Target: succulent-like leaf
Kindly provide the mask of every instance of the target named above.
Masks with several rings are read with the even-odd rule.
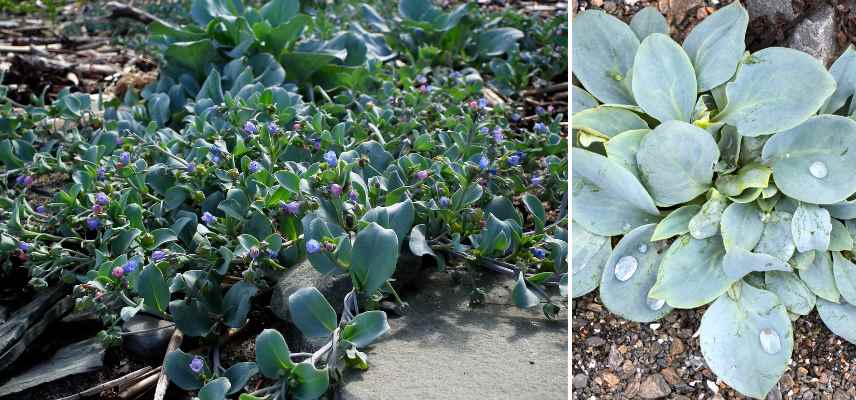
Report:
[[[262,374],[269,378],[274,379],[287,375],[295,365],[290,358],[290,352],[283,336],[277,331],[273,329],[265,329],[256,339],[256,363]]]
[[[651,241],[657,241],[666,239],[689,232],[689,221],[700,211],[701,207],[694,204],[689,204],[680,207],[670,213],[662,220],[658,223],[652,236]]]
[[[833,264],[833,272],[835,279],[835,283],[838,290],[844,300],[851,304],[856,303],[856,265],[839,252],[832,252]]]
[[[723,213],[720,225],[723,243],[727,251],[735,247],[741,248],[748,251],[754,249],[760,240],[764,229],[764,224],[761,217],[761,210],[753,204],[747,204],[733,203],[727,207]]]
[[[846,303],[834,303],[821,298],[817,302],[817,307],[818,313],[825,325],[835,334],[843,338],[851,343],[856,344],[856,306]]]
[[[749,18],[745,9],[738,1],[721,9],[707,17],[694,27],[684,41],[683,47],[693,63],[698,82],[698,92],[707,91],[728,81],[734,74],[745,50],[745,39]]]
[[[643,183],[650,190],[651,195],[658,205],[669,206],[689,201],[706,191],[710,186],[713,175],[713,168],[719,156],[718,146],[709,133],[693,125],[679,121],[669,121],[663,123],[642,138],[637,154],[637,162]]]
[[[845,200],[856,191],[856,182],[850,173],[856,166],[856,152],[850,152],[849,148],[856,148],[856,121],[841,116],[824,115],[813,117],[796,127],[776,134],[767,141],[763,149],[763,160],[772,166],[774,179],[780,191],[790,197],[807,203],[818,204],[834,204]]]
[[[654,7],[648,6],[637,12],[632,18],[629,25],[640,41],[642,41],[651,34],[655,33],[668,34],[669,30],[668,24],[664,16]]]
[[[610,311],[627,319],[639,322],[650,322],[658,319],[671,312],[671,307],[658,300],[649,297],[649,292],[657,279],[657,274],[662,256],[650,240],[655,228],[654,223],[641,226],[626,234],[617,245],[609,258],[601,276],[600,287],[600,296],[604,304]]]
[[[363,347],[367,346],[373,342],[379,337],[388,332],[390,328],[387,321],[387,317],[385,312],[378,310],[374,310],[364,312],[359,314],[342,328],[341,339],[352,343],[358,347]]]
[[[605,147],[608,159],[622,166],[633,174],[638,179],[640,175],[637,167],[636,154],[642,139],[651,130],[647,129],[636,129],[623,132],[613,137],[605,143]]]
[[[572,120],[572,129],[581,131],[596,138],[603,140],[607,140],[621,133],[629,130],[644,129],[648,129],[648,125],[639,115],[632,111],[627,109],[608,105],[601,105],[589,109],[583,110],[574,114]]]
[[[572,25],[572,34],[575,39],[572,47],[572,56],[575,61],[573,73],[590,93],[603,103],[622,104],[635,104],[630,85],[630,77],[635,55],[640,42],[630,27],[618,19],[602,11],[596,10],[586,10],[576,16]]]
[[[845,50],[833,63],[829,70],[836,82],[836,87],[834,92],[825,103],[821,109],[821,113],[828,114],[834,113],[843,107],[849,98],[851,98],[856,92],[856,64],[856,51],[851,43]],[[854,107],[851,103],[849,114],[853,113]]]
[[[752,54],[740,67],[733,82],[727,84],[726,90],[728,101],[727,105],[714,119],[736,126],[739,133],[745,136],[754,136],[765,135],[793,128],[802,123],[818,110],[826,99],[833,93],[835,86],[834,79],[817,60],[805,53],[792,49],[771,47]]]
[[[288,299],[289,313],[294,323],[304,335],[312,337],[325,337],[330,335],[337,327],[336,313],[324,296],[315,287],[304,287],[291,294]]]
[[[793,348],[793,330],[785,307],[773,293],[741,282],[739,286],[739,297],[734,299],[728,294],[722,295],[706,310],[699,329],[701,350],[708,365],[717,376],[737,391],[745,395],[763,399],[776,383],[787,368]]]
[[[768,215],[764,223],[764,229],[760,239],[754,250],[757,253],[762,253],[770,255],[786,262],[791,259],[796,249],[791,230],[792,214],[781,211],[774,211]]]
[[[789,312],[800,315],[806,315],[814,309],[816,302],[816,296],[796,274],[792,272],[778,271],[765,272],[765,280],[766,288],[777,295]]]
[[[802,252],[813,250],[825,251],[829,248],[832,226],[831,219],[828,211],[816,205],[801,203],[794,213],[791,222],[791,228],[797,251]]]
[[[602,276],[602,272],[611,254],[611,244],[609,238],[588,232],[579,224],[573,221],[572,226],[572,269],[571,279],[572,298],[576,298],[586,294],[597,288]]]
[[[696,79],[692,64],[688,56],[679,45],[667,35],[656,33],[648,36],[644,39],[639,47],[634,60],[633,69],[632,89],[635,100],[646,113],[662,122],[673,120],[691,122],[693,111],[696,101]]]
[[[666,300],[667,304],[675,308],[695,308],[706,304],[714,300],[727,290],[737,279],[729,278],[724,272],[722,263],[725,252],[720,235],[701,240],[695,239],[688,235],[684,235],[673,242],[663,257],[658,274],[656,283],[649,293],[649,297]]]
[[[576,86],[572,84],[572,103],[570,111],[573,114],[592,108],[597,107],[598,103],[596,99],[583,89]]]

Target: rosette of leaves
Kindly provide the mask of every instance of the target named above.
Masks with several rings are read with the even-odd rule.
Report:
[[[711,370],[730,386],[747,396],[763,399],[785,371],[793,349],[792,321],[816,308],[829,330],[856,344],[856,319],[853,252],[856,182],[848,172],[856,168],[856,125],[851,118],[854,108],[847,105],[854,93],[854,49],[848,48],[828,71],[817,60],[800,51],[774,47],[747,54],[743,43],[749,15],[737,1],[704,19],[680,45],[667,36],[666,20],[651,8],[634,16],[629,26],[601,11],[584,11],[574,20],[574,75],[584,87],[574,87],[573,210],[573,247],[572,278],[573,298],[598,289],[607,309],[630,320],[646,322],[661,318],[673,308],[687,309],[708,305],[700,326],[701,349]]]

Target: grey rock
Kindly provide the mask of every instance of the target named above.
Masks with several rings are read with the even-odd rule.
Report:
[[[834,8],[828,4],[824,4],[813,13],[806,18],[799,22],[791,33],[787,43],[789,47],[808,53],[819,60],[826,66],[830,65],[838,52],[837,33]]]
[[[746,0],[744,3],[747,9],[750,19],[755,19],[761,17],[768,17],[772,19],[778,16],[782,17],[787,21],[792,21],[798,16],[793,8],[791,0]]]
[[[290,321],[288,306],[288,297],[300,288],[313,286],[318,289],[330,303],[339,315],[342,311],[344,296],[353,288],[348,274],[330,275],[324,275],[315,270],[307,260],[295,266],[285,273],[277,282],[272,291],[271,304],[272,311],[276,316],[285,321]]]
[[[174,323],[147,315],[147,314],[138,313],[123,324],[123,331],[127,333],[123,338],[123,345],[126,350],[139,357],[145,358],[162,359],[167,346],[175,329]]]
[[[777,383],[766,396],[766,400],[780,400],[784,399],[779,386]]]
[[[606,343],[604,339],[596,336],[594,336],[587,339],[586,340],[586,345],[589,347],[598,347],[603,345]]]
[[[586,387],[588,383],[588,376],[584,374],[581,373],[576,375],[573,378],[572,385],[573,389],[582,389]]]
[[[671,389],[661,374],[655,374],[645,378],[642,383],[638,394],[640,398],[647,399],[656,399],[671,395]]]
[[[618,371],[622,367],[623,358],[615,345],[612,345],[608,357],[607,362],[610,369]]]
[[[420,292],[406,296],[411,309],[405,316],[389,320],[391,331],[365,350],[370,365],[367,371],[349,371],[339,393],[344,400],[363,399],[381,400],[404,399],[567,399],[568,353],[567,315],[560,321],[547,321],[538,308],[523,310],[509,305],[490,302],[478,307],[469,307],[470,285],[455,285],[445,273],[435,273],[424,278]],[[500,285],[491,279],[478,285],[489,290]]]
[[[50,325],[72,310],[74,301],[68,296],[62,297],[64,292],[61,288],[52,292],[44,293],[27,305],[16,311],[6,323],[0,327],[0,372],[14,363],[21,355],[25,353],[30,345],[45,332]]]
[[[52,382],[70,376],[94,371],[102,368],[105,350],[97,339],[90,339],[67,346],[60,350],[50,359],[13,378],[0,388],[0,397],[8,396],[42,384]]]

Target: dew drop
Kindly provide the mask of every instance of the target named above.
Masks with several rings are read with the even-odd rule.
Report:
[[[640,253],[645,254],[648,250],[648,245],[643,243],[644,244],[640,244],[637,249]]]
[[[618,261],[615,266],[615,272],[614,272],[616,279],[623,282],[629,280],[633,275],[637,269],[638,265],[638,262],[636,258],[632,256],[622,256]]]
[[[777,332],[770,328],[765,328],[760,331],[759,337],[762,349],[769,354],[775,354],[781,350],[781,341],[779,336]]]
[[[823,162],[819,161],[816,161],[809,166],[809,171],[813,177],[820,179],[827,177],[828,171],[827,166]]]
[[[647,297],[647,304],[650,310],[657,311],[661,309],[662,309],[665,304],[665,300],[652,298],[651,297]]]
[[[631,230],[632,226],[628,223],[626,223],[622,225],[622,230],[626,232]]]

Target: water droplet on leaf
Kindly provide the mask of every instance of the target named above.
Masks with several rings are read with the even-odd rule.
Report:
[[[760,331],[759,337],[762,349],[769,354],[775,354],[781,350],[781,340],[777,332],[770,328],[765,328]]]
[[[827,166],[823,162],[819,161],[816,161],[809,166],[809,171],[813,177],[820,179],[827,177],[828,171]]]
[[[615,276],[618,280],[623,282],[628,280],[632,277],[636,270],[638,266],[638,262],[636,258],[632,256],[624,256],[619,259],[615,266]]]
[[[640,244],[637,249],[640,253],[646,253],[648,249],[648,247],[647,245],[643,243],[644,244]]]
[[[660,299],[656,299],[649,297],[647,297],[647,304],[650,309],[654,311],[657,311],[661,309],[665,304],[665,300]]]

